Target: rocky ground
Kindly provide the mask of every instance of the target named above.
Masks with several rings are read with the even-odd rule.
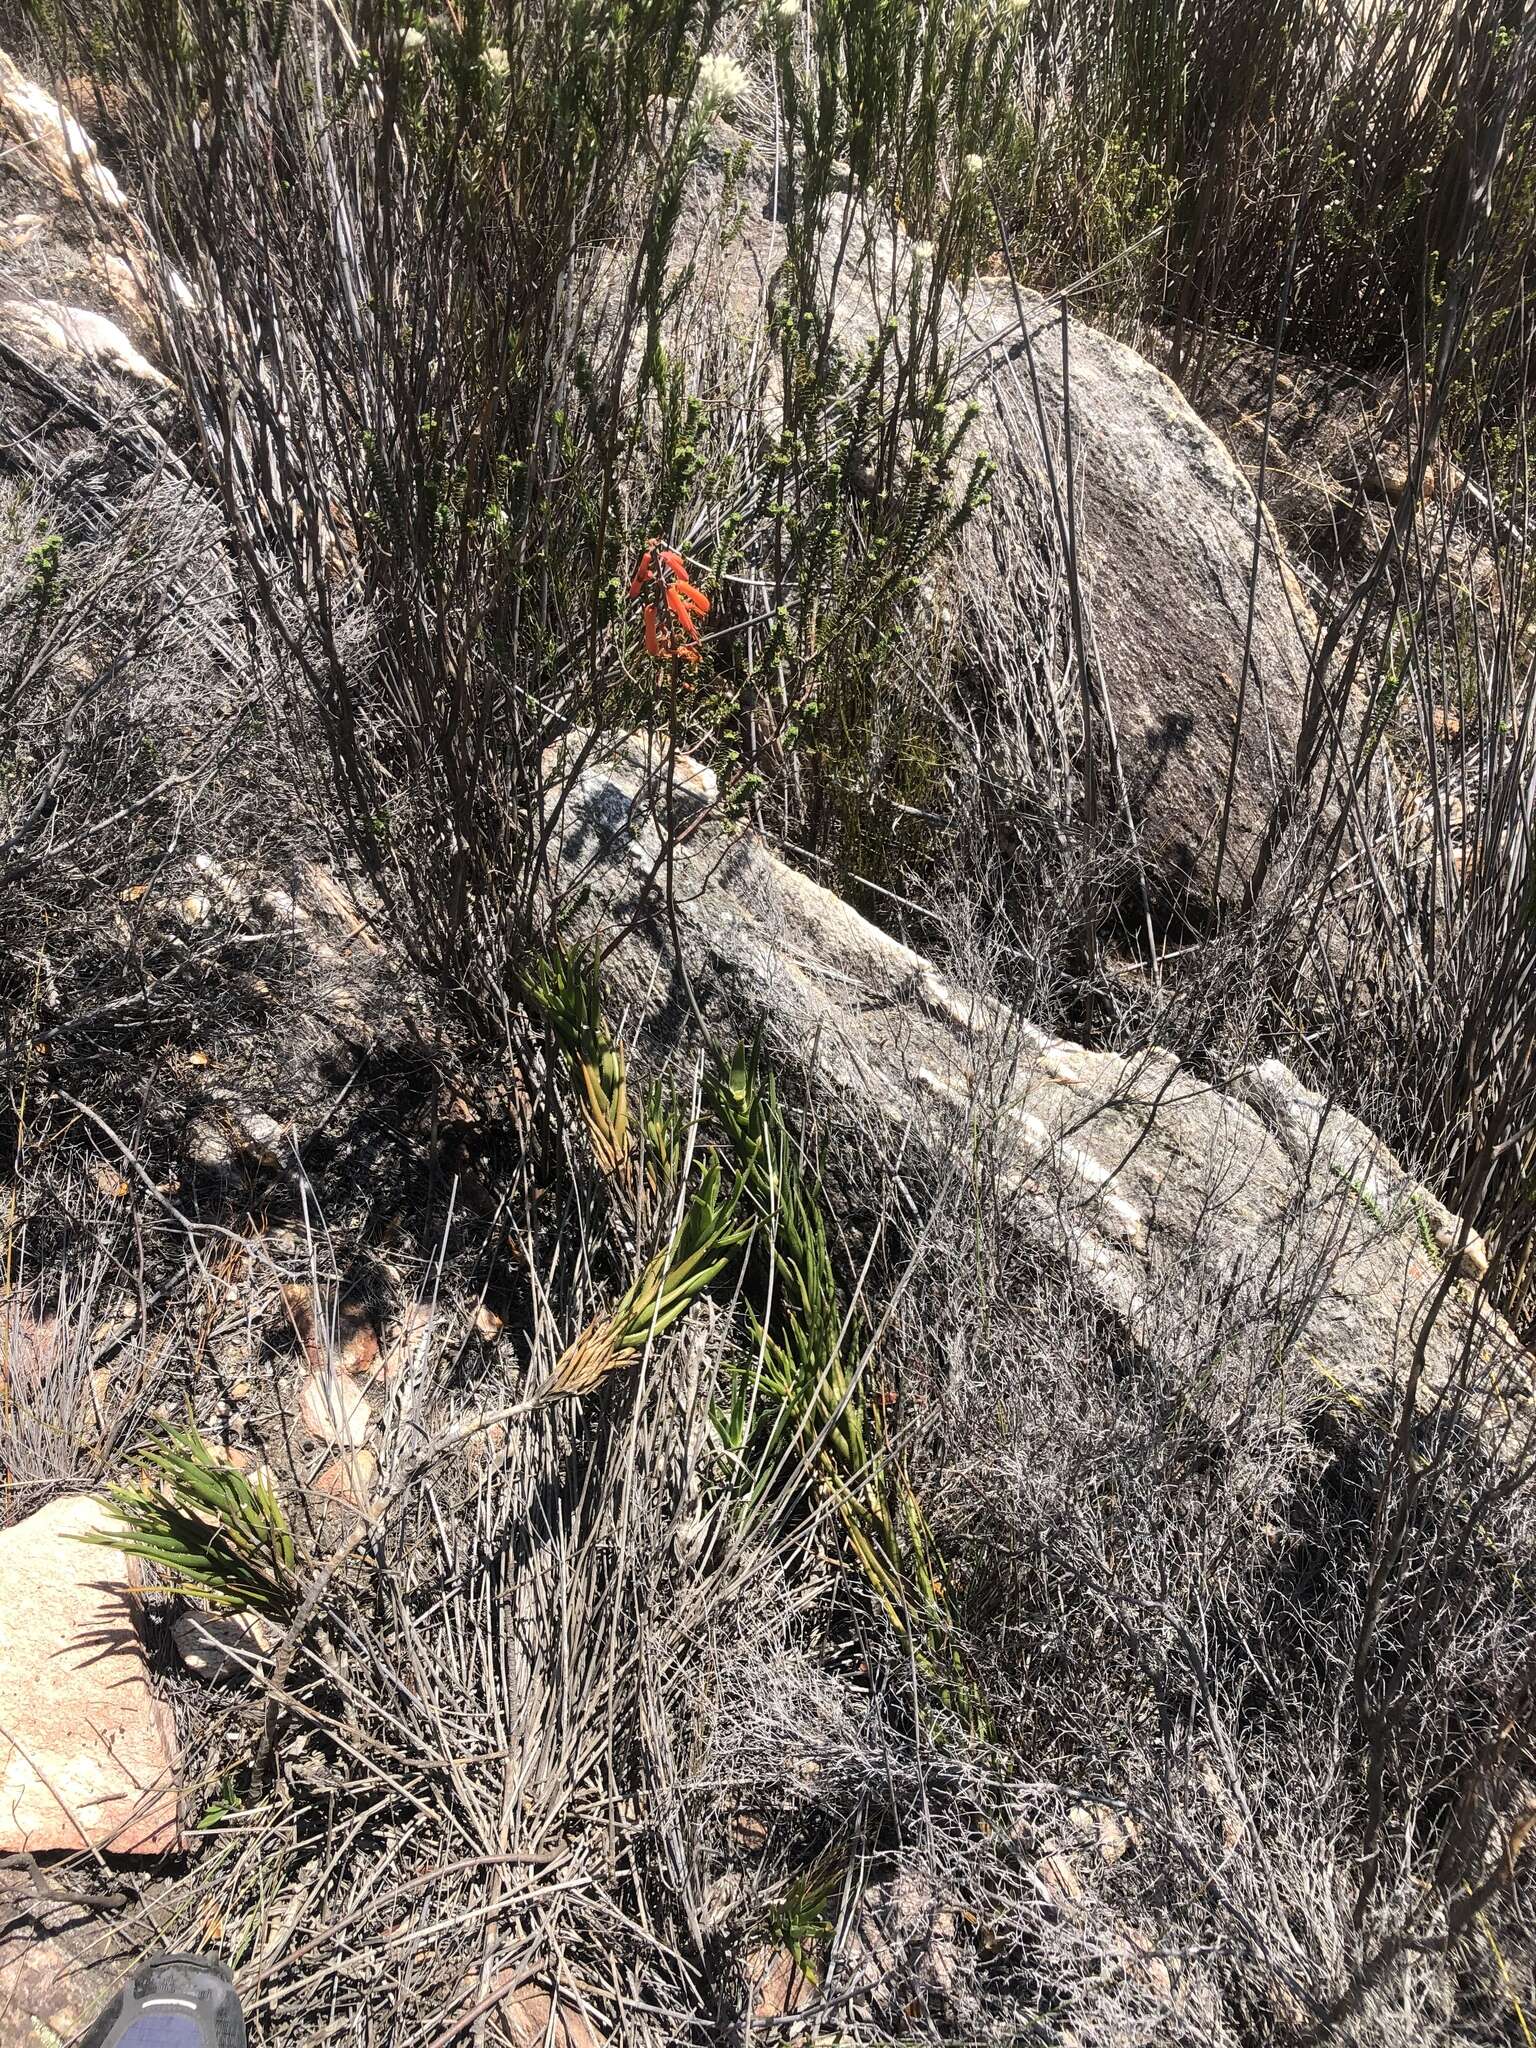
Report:
[[[7,1264],[0,1304],[9,1496],[0,1543],[0,2037],[46,2048],[71,2040],[130,1958],[155,1942],[230,1940],[257,2000],[307,1959],[308,1915],[376,1803],[389,1807],[389,1866],[414,1883],[411,1812],[427,1813],[419,1709],[439,1779],[494,1760],[465,1793],[460,1860],[499,1851],[547,1885],[530,1912],[558,1917],[567,1890],[604,1902],[592,1924],[616,1955],[620,1869],[693,1855],[675,1815],[618,1846],[617,1795],[590,1730],[549,1705],[537,1743],[515,1721],[542,1698],[510,1647],[498,1678],[436,1620],[453,1586],[497,1609],[522,1597],[487,1572],[508,1498],[563,1532],[519,1564],[567,1599],[595,1457],[590,1416],[551,1426],[546,1465],[504,1471],[467,1454],[440,1496],[405,1492],[445,1428],[508,1441],[494,1415],[547,1370],[555,1311],[587,1282],[538,1263],[547,1213],[575,1199],[562,1141],[496,1062],[465,1056],[385,931],[376,901],[273,756],[290,738],[254,727],[229,567],[186,507],[192,452],[178,441],[173,365],[157,363],[129,232],[107,251],[79,205],[77,141],[54,106],[0,55],[7,160],[0,168],[0,470],[15,577],[40,575],[34,497],[115,588],[153,545],[200,594],[181,683],[158,670],[139,706],[185,802],[151,870],[128,839],[104,852],[86,940],[61,918],[11,965],[14,1173],[1,1185]],[[700,1039],[759,1035],[834,1145],[911,1171],[850,1172],[852,1233],[860,1203],[963,1208],[984,1152],[986,1198],[1127,1357],[1157,1357],[1181,1294],[1220,1303],[1226,1339],[1274,1362],[1271,1396],[1313,1451],[1352,1416],[1386,1421],[1475,1378],[1481,1428],[1496,1447],[1526,1427],[1531,1358],[1485,1297],[1483,1243],[1365,1127],[1270,1057],[1216,1082],[1157,1045],[1115,1055],[1057,1037],[898,942],[743,827],[712,817],[713,773],[631,742],[572,769],[553,843],[593,931],[632,935],[608,966],[608,999],[641,1063],[686,1077]],[[1256,373],[1235,359],[1215,381],[1219,442],[1163,376],[1116,342],[1081,331],[1072,389],[1098,661],[1119,720],[1129,800],[1168,897],[1209,892],[1223,731],[1245,657],[1264,675],[1274,719],[1241,764],[1256,788],[1294,735],[1313,620],[1308,593],[1266,528],[1250,619]],[[98,1492],[128,1470],[147,1424],[193,1419],[223,1461],[279,1490],[315,1583],[356,1552],[390,1575],[402,1523],[434,1559],[412,1583],[421,1635],[399,1654],[359,1635],[327,1645],[326,1701],[270,1754],[292,1643],[277,1623],[224,1619],[164,1592],[119,1550],[78,1542],[107,1525]],[[908,1875],[874,1878],[845,1899],[841,2006],[784,1929],[739,1941],[730,1869],[699,1872],[697,1953],[734,1959],[732,2028],[779,2039],[837,2008],[869,2033],[962,2024],[976,1903]],[[1154,2039],[1234,2041],[1238,2007],[1169,1918],[1115,1890],[1152,1859],[1128,1805],[1063,1789],[1056,1820],[1021,1831],[1016,1863],[1050,1945],[1069,1951],[1106,1895],[1112,1952],[1099,1977]],[[1347,559],[1400,485],[1374,432],[1387,394],[1322,391],[1287,369],[1270,428],[1275,520],[1306,562]],[[992,563],[1050,538],[1057,367],[1027,399],[1016,306],[999,288],[964,314],[1008,486],[966,544]],[[444,1976],[511,2041],[622,2039],[638,1977],[560,1974],[475,1929]],[[728,1597],[685,1571],[703,1493],[696,1394],[713,1335],[678,1344],[696,1392],[661,1445],[631,1447],[672,1518],[619,1586],[660,1617],[649,1703],[699,1674],[665,1633],[667,1614]],[[264,1899],[232,1784],[253,1758],[285,1788],[275,1834],[325,1827],[324,1868]],[[358,1979],[385,2001],[397,1937],[403,1978],[434,1942],[375,1873],[356,1895]],[[511,1755],[571,1790],[546,1834],[518,1835]],[[1013,618],[1002,597],[985,627],[962,619],[982,661]],[[31,858],[23,819],[0,811],[0,860]],[[1236,1859],[1247,1821],[1221,1793],[1215,1836]],[[89,170],[97,214],[131,214],[109,171]],[[1242,804],[1226,880],[1241,883],[1256,841]],[[728,1815],[736,1846],[769,1826],[746,1800]],[[153,1019],[124,1052],[103,1024]],[[340,1794],[345,1754],[366,1785]],[[836,1778],[832,1739],[812,1776]],[[433,1873],[456,1861],[433,1833]]]

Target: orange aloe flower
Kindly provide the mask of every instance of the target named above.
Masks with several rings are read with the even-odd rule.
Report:
[[[700,661],[698,621],[709,613],[709,600],[688,577],[686,564],[681,554],[654,537],[647,540],[628,590],[631,598],[642,600],[645,651],[652,659],[696,663]]]

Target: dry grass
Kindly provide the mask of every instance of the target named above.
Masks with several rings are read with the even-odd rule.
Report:
[[[1124,916],[1135,843],[1087,784],[1107,745],[1083,693],[1070,546],[1009,591],[961,594],[960,652],[911,633],[912,575],[952,538],[986,479],[960,462],[934,310],[988,224],[948,181],[997,38],[1089,123],[1088,154],[1129,136],[1205,270],[1173,296],[1189,331],[1236,291],[1259,322],[1289,255],[1299,317],[1406,315],[1412,241],[1432,214],[1468,288],[1412,338],[1438,344],[1411,459],[1467,407],[1475,346],[1504,286],[1462,189],[1506,88],[1487,73],[1483,14],[1443,60],[1410,9],[1366,123],[1384,137],[1394,90],[1424,72],[1472,95],[1418,213],[1368,261],[1356,235],[1320,263],[1322,172],[1354,117],[1342,46],[1292,45],[1285,110],[1316,156],[1300,189],[1255,143],[1264,57],[1298,17],[1270,6],[1242,66],[1228,65],[1248,15],[1080,9],[1047,49],[1042,22],[836,5],[762,26],[652,0],[618,18],[518,7],[428,24],[422,53],[393,0],[265,14],[113,4],[49,17],[108,87],[163,235],[201,298],[164,308],[191,429],[187,479],[144,482],[94,520],[45,480],[6,500],[0,595],[4,1007],[11,1058],[3,1451],[13,1507],[132,1464],[153,1405],[271,1463],[295,1553],[267,1663],[227,1696],[167,1675],[185,1736],[192,1845],[178,1868],[124,1877],[130,1926],[228,1954],[272,2046],[509,2040],[508,1990],[530,1981],[626,2043],[739,2038],[755,1950],[788,1946],[832,2037],[1256,2044],[1520,2040],[1533,1953],[1517,1833],[1532,1793],[1529,1443],[1488,1451],[1471,1364],[1428,1411],[1318,1410],[1283,1299],[1158,1277],[1138,1349],[1089,1310],[977,1158],[892,1164],[856,1158],[746,1071],[637,1073],[586,963],[561,950],[550,822],[586,751],[635,718],[716,748],[729,795],[839,855],[882,840],[880,882],[932,913],[966,977],[1101,1042],[1170,1042],[1215,1073],[1278,1045],[1380,1121],[1489,1233],[1510,1295],[1527,1286],[1536,972],[1529,905],[1531,670],[1506,376],[1487,406],[1484,469],[1447,507],[1413,489],[1324,609],[1297,777],[1327,800],[1275,811],[1255,899],[1225,924],[1170,936]],[[428,1021],[402,1088],[358,1057],[328,1109],[400,1123],[398,1154],[312,1148],[185,1187],[149,1056],[217,1029],[231,997],[225,934],[159,900],[198,833],[261,861],[264,833],[339,841],[395,955],[390,1001]],[[742,119],[785,133],[787,262],[768,335],[783,372],[777,423],[728,342],[676,359],[685,209],[721,170],[694,59],[727,40],[759,61]],[[361,1515],[316,1488],[325,1455],[293,1423],[300,1362],[281,1288],[347,1299],[362,1273],[381,1329],[430,1303],[402,1370],[373,1386],[379,1470]],[[869,190],[940,243],[905,336],[844,359],[825,324],[845,144]],[[642,537],[684,535],[718,597],[705,688],[641,665],[622,591]],[[909,841],[848,827],[872,759],[948,796]],[[257,683],[284,723],[222,758],[209,739]],[[445,1168],[435,1105],[462,1087],[476,1161]],[[1357,878],[1341,945],[1319,947],[1320,890],[1346,862]],[[1205,179],[1195,136],[1222,84],[1233,158]],[[996,194],[1052,184],[1041,117]],[[76,1422],[107,1342],[107,1413]],[[1106,244],[1142,228],[1140,182]]]

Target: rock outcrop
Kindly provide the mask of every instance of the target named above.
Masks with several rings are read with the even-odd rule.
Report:
[[[118,180],[74,117],[0,49],[0,479],[11,473],[30,480],[68,475],[74,524],[87,531],[110,521],[123,495],[149,471],[181,472],[160,430],[170,381],[154,358],[157,340],[153,303],[160,293],[184,294],[179,281],[162,270]]]
[[[79,360],[99,372],[115,372],[155,390],[167,389],[169,381],[128,339],[119,326],[103,314],[45,297],[0,300],[0,330],[24,344],[35,344],[45,356],[59,356],[68,361]]]
[[[33,170],[62,193],[79,194],[111,216],[127,211],[126,197],[113,173],[99,159],[89,136],[75,119],[41,85],[27,77],[6,53],[0,50],[0,133],[20,146]]]
[[[940,296],[935,338],[958,366],[953,403],[977,408],[961,447],[997,462],[988,502],[960,536],[958,565],[947,575],[965,662],[983,681],[982,700],[1006,699],[1029,676],[1036,703],[1054,684],[1063,726],[1076,729],[1082,686],[1064,587],[1069,568],[1078,579],[1097,740],[1120,769],[1106,778],[1105,813],[1125,812],[1158,907],[1199,918],[1213,891],[1228,905],[1245,895],[1274,804],[1293,778],[1317,623],[1308,599],[1244,473],[1170,378],[1134,350],[1003,278],[985,276]],[[902,234],[864,233],[849,197],[850,219],[833,223],[825,284],[832,335],[854,359],[891,320],[905,328],[929,294],[922,248]],[[771,174],[760,166],[761,216],[741,223],[733,209],[705,198],[689,231],[702,297],[716,297],[741,344],[761,355],[761,322],[786,245],[771,204]],[[1225,853],[1217,862],[1229,767],[1234,780]],[[711,252],[707,232],[724,215],[731,226]],[[1005,784],[1020,770],[1005,757],[993,764]]]
[[[0,1850],[34,1852],[94,1847],[120,1854],[151,1855],[174,1847],[179,1841],[173,1736],[153,1693],[127,1599],[127,1560],[119,1550],[86,1545],[78,1539],[107,1525],[101,1506],[87,1496],[67,1496],[0,1533]]]
[[[973,638],[983,661],[1009,630],[1016,644],[1001,651],[1013,669],[1027,668],[1039,627],[1039,597],[1030,593],[1031,565],[1045,559],[1065,575],[1069,553],[1078,578],[1102,741],[1118,753],[1125,802],[1154,897],[1164,908],[1198,916],[1213,889],[1224,903],[1238,901],[1248,887],[1268,819],[1294,773],[1316,621],[1247,482],[1216,434],[1199,419],[1174,382],[1131,349],[1035,295],[983,280],[951,308],[954,347],[968,363],[957,396],[980,407],[971,437],[999,463],[989,505],[962,536],[959,583],[985,599],[985,629]],[[1066,521],[1066,475],[1074,467],[1075,526]],[[860,332],[871,308],[850,300],[848,318]],[[1223,812],[1228,812],[1228,843],[1217,863]],[[886,261],[898,279],[904,258],[894,253]]]
[[[720,1038],[763,1028],[776,1064],[800,1069],[834,1120],[892,1155],[914,1134],[934,1158],[969,1157],[978,1135],[995,1149],[998,1172],[1097,1302],[1135,1334],[1146,1329],[1171,1275],[1186,1303],[1199,1286],[1221,1291],[1246,1316],[1272,1322],[1278,1350],[1303,1364],[1318,1401],[1391,1398],[1405,1386],[1421,1349],[1426,1388],[1444,1382],[1466,1362],[1509,1403],[1529,1399],[1528,1356],[1464,1281],[1483,1270],[1483,1248],[1362,1124],[1309,1092],[1277,1061],[1216,1087],[1156,1047],[1130,1058],[1055,1039],[1009,1010],[969,995],[748,833],[704,823],[673,847],[674,912],[665,915],[661,782],[636,747],[578,776],[562,824],[564,881],[584,880],[603,931],[632,930],[611,960],[635,1015],[664,1043],[686,1035],[697,1010]]]

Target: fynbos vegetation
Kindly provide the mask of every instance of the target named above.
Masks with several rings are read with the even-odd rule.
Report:
[[[132,1614],[179,1731],[180,1845],[102,1874],[110,1840],[48,1876],[123,1934],[227,1958],[264,2043],[823,2041],[1260,2044],[1529,2042],[1536,1779],[1536,1367],[1536,617],[1527,576],[1536,25],[1498,0],[1325,7],[1316,0],[571,0],[27,0],[0,36],[0,382],[0,1015],[7,1069],[0,1209],[0,1439],[9,1525],[64,1488],[100,1490],[89,1572],[132,1558]],[[1165,1102],[1210,1106],[1149,1196],[1125,1194]],[[248,1629],[232,1671],[175,1657],[188,1614]],[[1138,1056],[1102,1099],[1082,1048]]]

